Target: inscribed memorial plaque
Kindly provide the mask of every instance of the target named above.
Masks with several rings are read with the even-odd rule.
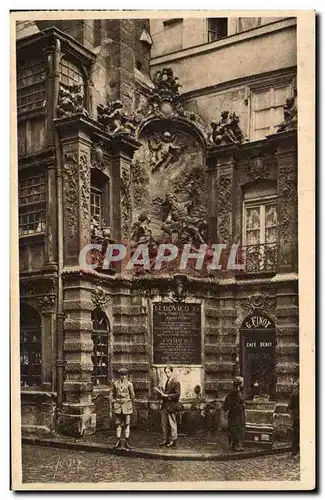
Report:
[[[168,303],[155,303],[153,306],[153,364],[190,364],[197,365],[201,364],[201,304],[179,303],[172,304]]]

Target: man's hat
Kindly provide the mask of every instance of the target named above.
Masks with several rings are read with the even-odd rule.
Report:
[[[129,371],[125,368],[120,368],[118,371],[119,374],[127,374],[128,372]]]
[[[233,385],[242,385],[244,381],[243,377],[237,376],[236,376],[233,381]]]

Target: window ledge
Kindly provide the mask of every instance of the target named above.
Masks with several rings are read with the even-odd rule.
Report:
[[[242,279],[253,279],[270,278],[274,277],[277,273],[276,271],[262,271],[253,273],[249,273],[245,271],[237,271],[235,274],[235,278],[239,280]]]
[[[43,243],[45,236],[45,232],[41,232],[37,233],[33,233],[31,234],[21,235],[19,237],[19,246],[23,246],[27,244],[32,244]]]
[[[28,110],[18,112],[17,114],[18,122],[42,116],[45,116],[47,113],[47,106],[41,107],[40,107]]]

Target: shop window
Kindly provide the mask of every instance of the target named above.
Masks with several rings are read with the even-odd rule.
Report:
[[[21,385],[23,387],[39,387],[41,384],[42,348],[41,339],[41,319],[39,314],[33,307],[23,304],[20,310],[20,363]]]
[[[17,113],[20,114],[27,111],[45,107],[47,98],[46,93],[46,68],[45,63],[42,59],[39,58],[31,60],[17,63]]]
[[[44,174],[40,173],[37,175],[19,179],[18,195],[19,199],[19,236],[41,233],[46,230],[46,193],[45,178]]]
[[[93,365],[92,380],[93,386],[99,386],[108,385],[109,361],[109,338],[110,328],[108,319],[105,313],[100,308],[96,308],[92,313],[93,330],[92,334],[93,346],[93,352],[92,359]]]
[[[280,124],[283,120],[283,107],[287,98],[292,95],[292,84],[279,84],[281,85],[261,89],[253,90],[251,97],[251,132],[252,140],[263,140],[267,135],[274,134]]]
[[[208,19],[208,42],[216,41],[217,40],[226,37],[228,34],[228,18],[212,18]]]
[[[245,252],[246,262],[246,272],[252,272],[270,271],[275,270],[277,253],[277,221],[276,198],[275,188],[264,183],[259,184],[261,185],[254,186],[246,190],[244,198],[243,229],[243,248]]]

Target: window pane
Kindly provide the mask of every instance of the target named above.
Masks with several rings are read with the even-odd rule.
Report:
[[[31,234],[45,231],[46,227],[46,202],[45,179],[44,175],[39,175],[24,179],[19,180],[19,231],[20,235]]]
[[[277,216],[275,203],[271,205],[266,205],[265,208],[265,226],[268,227],[276,226],[277,222]]]
[[[39,107],[44,107],[46,102],[46,72],[45,61],[38,59],[36,60],[18,62],[17,67],[17,107],[18,113],[21,112]]]
[[[270,121],[271,117],[270,110],[264,110],[266,111],[261,111],[255,112],[255,121],[254,119],[255,125],[255,129],[261,129],[268,128],[270,125]]]
[[[258,230],[248,230],[246,233],[246,245],[255,245],[260,243],[260,231]]]
[[[256,207],[252,208],[247,208],[246,211],[246,229],[259,229],[260,225],[260,209],[259,207]]]
[[[265,242],[268,243],[275,243],[277,240],[277,232],[276,227],[272,227],[270,228],[266,228],[265,233]]]
[[[279,106],[281,107],[274,108],[273,121],[273,126],[276,127],[282,122],[284,118],[283,107],[284,106]]]
[[[270,107],[270,91],[269,89],[267,90],[258,92],[254,92],[252,101],[253,105],[253,110],[257,111],[260,110],[265,109]]]
[[[94,345],[92,359],[93,366],[92,379],[93,386],[104,385],[108,384],[109,353],[109,347],[108,343],[109,337],[109,324],[108,319],[104,312],[101,309],[97,308],[92,312],[93,328],[92,339]]]
[[[291,91],[291,89],[289,85],[286,85],[286,86],[274,88],[274,98],[275,100],[274,105],[277,106],[282,106],[284,105],[287,98],[290,97]]]

